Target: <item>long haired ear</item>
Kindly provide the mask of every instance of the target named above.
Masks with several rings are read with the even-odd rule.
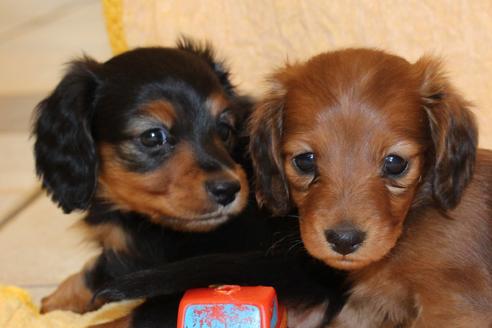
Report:
[[[215,53],[214,49],[209,42],[199,42],[185,36],[181,36],[176,43],[177,48],[197,55],[203,59],[212,69],[218,78],[220,82],[226,93],[230,96],[235,96],[234,86],[230,80],[230,74],[228,70],[224,61],[218,60]]]
[[[250,152],[254,168],[256,191],[256,196],[260,205],[264,205],[277,215],[285,215],[290,209],[289,191],[283,168],[283,161],[281,153],[281,145],[283,122],[283,116],[286,92],[283,86],[277,81],[273,81],[273,86],[268,95],[258,103],[252,115],[249,123],[250,139]]]
[[[473,114],[469,109],[471,105],[451,86],[443,72],[440,61],[427,57],[423,57],[415,64],[421,79],[421,86],[420,90],[424,108],[427,114],[433,146],[433,152],[430,156],[432,168],[432,183],[433,197],[441,208],[446,210],[454,208],[458,203],[465,188],[473,175],[476,154],[478,135],[477,128]]]
[[[33,134],[35,138],[34,152],[36,163],[36,173],[42,181],[43,188],[51,195],[52,200],[60,206],[66,214],[74,210],[82,210],[87,209],[96,187],[97,163],[97,156],[91,132],[91,122],[93,111],[95,93],[98,83],[96,74],[99,64],[90,58],[85,58],[71,63],[67,72],[52,94],[38,104],[34,117]]]

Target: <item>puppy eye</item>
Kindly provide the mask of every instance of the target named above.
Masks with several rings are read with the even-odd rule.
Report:
[[[233,131],[232,127],[228,124],[223,122],[219,122],[217,126],[217,132],[219,136],[223,141],[228,141],[231,136]]]
[[[384,175],[394,176],[398,176],[405,172],[408,166],[408,161],[399,156],[392,154],[389,155],[384,158],[383,171]]]
[[[308,152],[309,153],[305,153],[295,156],[293,159],[294,166],[302,173],[305,174],[311,174],[315,173],[316,169],[316,164],[315,157],[314,153]]]
[[[169,138],[166,134],[165,130],[160,128],[153,128],[155,129],[150,129],[144,132],[140,135],[140,140],[142,144],[146,147],[155,147],[160,146],[168,142]]]

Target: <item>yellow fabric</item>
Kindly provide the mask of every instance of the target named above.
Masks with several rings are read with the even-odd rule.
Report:
[[[33,302],[30,296],[25,290],[11,286],[4,286],[0,285],[0,327],[7,328],[81,328],[112,321],[127,315],[131,310],[141,303],[141,301],[128,301],[108,304],[96,311],[87,313],[82,315],[67,311],[55,311],[41,315],[38,308]]]
[[[123,14],[123,5],[122,0],[103,0],[103,7],[106,24],[107,29],[111,47],[114,55],[118,54],[127,50],[128,48],[127,42],[125,36],[122,18]]]

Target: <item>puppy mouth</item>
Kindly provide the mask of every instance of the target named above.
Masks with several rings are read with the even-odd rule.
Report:
[[[350,271],[360,269],[366,266],[367,266],[367,262],[359,259],[355,259],[349,256],[343,256],[335,258],[331,258],[333,257],[323,259],[324,262],[330,266],[337,268],[337,269]]]
[[[342,270],[352,271],[362,269],[369,266],[374,263],[378,262],[388,256],[388,251],[380,254],[371,254],[374,256],[368,256],[367,250],[363,248],[364,246],[355,252],[350,254],[343,255],[335,252],[330,248],[320,259],[328,265],[336,268]]]
[[[223,220],[227,220],[232,214],[228,211],[218,210],[220,211],[216,211],[202,215],[195,217],[191,220],[189,220],[190,222],[195,221],[203,222],[203,223],[207,222],[211,222]]]
[[[222,213],[212,213],[191,219],[186,220],[182,219],[172,219],[171,223],[168,219],[168,223],[170,223],[174,226],[180,226],[179,230],[187,231],[192,232],[208,232],[215,229],[219,226],[227,222],[231,217],[231,215]]]
[[[212,211],[201,215],[193,216],[192,219],[195,220],[203,221],[212,220],[210,221],[216,220],[222,218],[226,219],[238,214],[245,208],[246,204],[246,199],[243,195],[237,194],[234,200],[230,203],[226,205],[217,204],[216,208]]]
[[[230,218],[232,214],[222,210],[219,210],[196,216],[197,215],[184,218],[178,217],[164,217],[161,219],[173,223],[178,223],[182,224],[191,223],[203,223],[201,224],[209,223],[213,223],[219,221],[224,221]]]
[[[172,227],[178,227],[178,231],[179,230],[194,232],[207,232],[216,228],[222,224],[226,223],[233,216],[239,212],[236,207],[231,204],[226,206],[221,206],[214,210],[203,214],[186,216],[187,217],[162,217],[160,221]]]

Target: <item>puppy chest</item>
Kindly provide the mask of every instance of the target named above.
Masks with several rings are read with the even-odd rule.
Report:
[[[356,314],[354,320],[360,320],[360,327],[406,327],[406,325],[417,318],[419,306],[415,295],[410,288],[403,283],[392,279],[384,275],[376,275],[368,281],[354,284],[347,306]],[[367,318],[372,318],[371,324],[367,325]]]

